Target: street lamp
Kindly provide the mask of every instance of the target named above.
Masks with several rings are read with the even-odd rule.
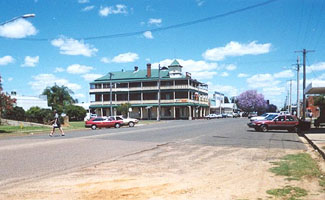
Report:
[[[21,18],[25,18],[23,19],[28,18],[34,17],[37,15],[33,14],[24,14],[24,15],[12,18],[12,19],[2,23],[0,25],[1,26],[16,20]]]

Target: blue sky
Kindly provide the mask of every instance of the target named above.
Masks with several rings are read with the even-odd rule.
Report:
[[[293,79],[293,101],[296,101],[296,72],[292,69],[298,55],[302,61],[302,54],[293,52],[304,48],[316,51],[307,55],[307,82],[316,82],[325,84],[325,23],[325,2],[321,0],[277,0],[262,6],[188,26],[158,31],[149,31],[158,28],[167,27],[230,12],[267,1],[247,0],[169,0],[72,0],[62,1],[40,0],[1,0],[0,5],[0,23],[28,13],[36,14],[35,18],[20,19],[0,27],[0,72],[5,92],[15,91],[19,94],[37,96],[48,86],[56,84],[67,86],[74,91],[74,96],[81,102],[88,102],[89,82],[111,71],[130,70],[137,66],[144,70],[147,62],[151,62],[155,68],[159,63],[166,66],[176,59],[183,65],[183,72],[191,72],[193,77],[209,84],[209,93],[220,91],[230,97],[237,95],[246,90],[255,89],[273,103],[281,107],[284,103],[288,88],[288,80]],[[138,32],[139,34],[126,37],[108,37],[100,39],[93,37]]]

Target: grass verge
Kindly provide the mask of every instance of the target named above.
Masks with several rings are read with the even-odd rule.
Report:
[[[276,174],[276,175],[287,176],[287,180],[301,180],[302,177],[317,178],[324,176],[320,170],[315,160],[313,160],[309,154],[305,153],[301,153],[297,154],[293,154],[287,155],[280,160],[282,161],[277,162],[273,162],[273,164],[277,166],[270,169],[270,171]]]
[[[270,171],[276,174],[276,175],[285,176],[287,180],[295,180],[299,181],[303,178],[316,178],[321,186],[323,191],[325,191],[325,175],[320,169],[316,161],[312,159],[310,155],[306,153],[300,153],[298,154],[290,154],[285,156],[278,162],[271,162],[277,166],[270,168]],[[307,196],[307,191],[299,187],[285,186],[286,187],[276,189],[268,190],[267,193],[276,197],[280,197],[284,199],[295,200],[299,197]]]
[[[267,193],[274,196],[278,198],[292,200],[299,200],[298,198],[300,197],[307,196],[307,194],[308,194],[306,190],[298,187],[286,186],[282,188],[268,190]]]
[[[0,128],[0,134],[3,135],[17,135],[34,133],[49,132],[51,131],[51,126],[15,126],[1,125]],[[69,123],[69,127],[63,127],[64,131],[65,130],[84,129],[84,121],[80,121],[76,122],[71,122]]]

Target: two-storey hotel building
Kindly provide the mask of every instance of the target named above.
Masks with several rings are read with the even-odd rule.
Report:
[[[111,112],[115,115],[119,114],[116,110],[117,106],[128,102],[131,106],[129,115],[134,118],[143,119],[156,119],[159,112],[159,104],[161,109],[160,116],[161,119],[190,119],[200,118],[206,115],[209,111],[208,88],[207,84],[202,83],[197,80],[193,79],[189,73],[183,74],[182,67],[176,59],[168,66],[161,69],[152,69],[151,64],[147,64],[147,70],[141,70],[137,67],[134,67],[134,70],[127,71],[111,72],[104,76],[90,83],[90,94],[91,98],[90,107],[97,115],[104,116],[109,116]],[[160,102],[159,100],[160,93]]]

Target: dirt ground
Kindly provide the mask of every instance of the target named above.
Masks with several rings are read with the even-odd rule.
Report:
[[[267,149],[222,147],[191,145],[183,143],[172,143],[149,150],[120,158],[116,160],[95,165],[64,174],[41,178],[18,184],[14,187],[0,191],[0,199],[76,199],[80,200],[87,199],[95,200],[100,199],[152,200],[166,200],[205,199],[219,199],[223,200],[234,199],[275,199],[266,193],[267,190],[283,187],[287,185],[296,186],[306,189],[309,193],[304,199],[325,199],[325,194],[319,186],[317,180],[291,181],[286,181],[284,177],[276,176],[267,170],[272,167],[271,162],[287,154],[303,152],[299,150]],[[309,149],[310,153],[322,163],[319,157]]]

